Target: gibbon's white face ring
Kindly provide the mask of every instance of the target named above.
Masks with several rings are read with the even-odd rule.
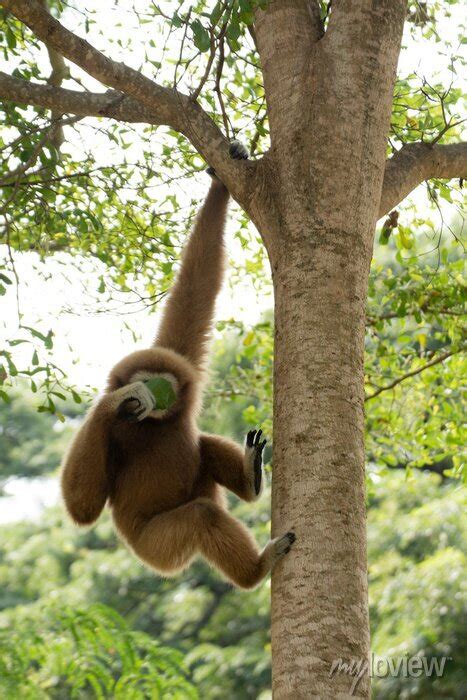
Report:
[[[178,395],[179,383],[177,379],[173,374],[166,372],[153,372],[146,370],[139,370],[131,376],[129,383],[141,381],[143,382],[150,379],[159,377],[168,381],[171,385],[176,395]],[[147,415],[157,418],[163,418],[169,411],[169,409],[158,409],[156,408]]]

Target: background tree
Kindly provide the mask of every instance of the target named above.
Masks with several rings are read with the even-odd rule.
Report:
[[[118,181],[124,188],[103,202],[89,182],[91,171],[79,172],[73,159],[57,155],[50,130],[59,126],[56,115],[99,116],[170,127],[165,141],[175,140],[184,162],[202,168],[180,134],[215,168],[260,232],[269,256],[275,293],[275,360],[273,530],[295,526],[299,540],[295,556],[278,569],[273,581],[273,677],[277,697],[333,697],[348,690],[346,677],[329,678],[330,665],[335,658],[366,657],[368,650],[365,533],[363,422],[363,350],[369,270],[376,219],[387,214],[424,179],[462,177],[466,167],[466,146],[447,142],[458,134],[457,90],[425,83],[413,75],[402,76],[392,97],[404,18],[430,40],[440,8],[405,3],[334,2],[332,7],[314,1],[181,3],[174,14],[167,4],[135,7],[138,27],[164,26],[178,35],[179,53],[169,79],[163,53],[150,38],[134,56],[141,72],[110,59],[64,28],[38,1],[4,0],[6,42],[15,58],[13,72],[0,76],[0,95],[17,103],[6,109],[8,122],[18,133],[4,146],[14,162],[5,173],[3,216],[7,250],[28,247],[45,252],[66,247],[92,253],[116,270],[113,281],[125,289],[125,274],[134,268],[134,246],[143,241],[141,259],[149,271],[154,254],[173,243],[145,211],[134,215],[131,189],[148,198],[135,170],[125,161],[120,169],[100,169],[107,191]],[[460,346],[456,333],[442,327],[429,347],[424,333],[410,349],[401,373],[393,377],[394,361],[386,364],[387,381],[377,383],[370,373],[369,403],[414,376],[429,376],[434,367],[457,356]],[[43,41],[54,56],[61,55],[112,90],[102,94],[37,83],[41,67],[22,55],[25,46],[35,48]],[[395,310],[368,320],[380,332],[393,314],[405,318],[407,310],[439,317],[457,313],[455,293],[439,306],[437,295],[416,301],[401,287]],[[262,156],[243,164],[229,161],[227,144],[235,129],[250,137],[253,153],[265,149]],[[411,235],[393,213],[382,228],[382,244],[396,232],[402,248],[410,250]],[[86,13],[83,29],[95,41],[109,33],[97,16]],[[55,411],[49,365],[36,360],[44,379],[48,410]],[[26,232],[26,212],[38,197],[40,204],[36,230]],[[152,299],[171,270],[171,261],[153,277]],[[111,235],[125,219],[130,236],[112,247]],[[128,55],[127,31],[114,39],[116,53]],[[124,132],[108,129],[120,148],[129,146]],[[8,373],[19,373],[10,350],[4,351]],[[172,152],[163,146],[164,165],[174,167]],[[430,191],[452,199],[443,182]],[[44,127],[44,108],[53,111],[52,123]],[[391,343],[391,330],[380,347],[382,353]],[[50,346],[50,334],[32,337]],[[160,73],[160,83],[146,76],[147,71]],[[82,74],[67,78],[90,84]],[[37,110],[21,110],[20,104],[34,104]],[[172,195],[166,195],[173,212],[177,207]],[[367,684],[361,683],[358,692],[367,695]],[[204,52],[204,66],[193,60]],[[69,180],[73,180],[74,196],[69,196]],[[34,168],[41,153],[46,162]],[[45,243],[37,233],[47,231]],[[81,236],[71,233],[76,223]],[[153,156],[147,150],[149,171]],[[388,151],[397,152],[386,163]]]

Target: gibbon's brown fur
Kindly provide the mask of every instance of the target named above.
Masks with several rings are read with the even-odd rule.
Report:
[[[105,394],[90,411],[65,458],[62,473],[62,492],[69,515],[80,525],[89,525],[98,518],[105,504],[109,504],[118,533],[141,560],[161,574],[172,575],[188,566],[199,553],[236,585],[246,588],[254,587],[290,548],[295,538],[293,532],[272,540],[261,553],[246,527],[227,513],[222,486],[246,501],[253,501],[258,495],[261,476],[261,455],[264,443],[259,441],[261,432],[251,431],[244,451],[235,443],[222,437],[200,433],[197,426],[208,340],[216,298],[221,286],[224,263],[223,234],[229,195],[223,184],[215,177],[183,255],[181,269],[167,302],[154,347],[128,355],[111,370]],[[167,411],[151,411],[142,419],[138,414],[141,404],[141,377],[146,378],[156,373],[175,377],[177,400]]]

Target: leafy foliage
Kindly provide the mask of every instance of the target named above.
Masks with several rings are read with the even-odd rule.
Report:
[[[144,633],[130,630],[120,615],[107,606],[95,604],[85,610],[48,608],[33,619],[16,624],[14,630],[0,630],[0,689],[4,697],[41,698],[89,697],[100,698],[110,697],[118,699],[161,698],[179,700],[198,697],[196,690],[186,679],[180,653],[159,645]]]
[[[15,390],[9,403],[0,402],[0,447],[1,461],[0,482],[12,476],[19,477],[35,477],[54,472],[57,468],[61,460],[65,449],[73,431],[72,423],[74,417],[81,413],[72,406],[65,407],[69,423],[63,424],[58,417],[45,412],[38,412],[31,399],[30,395],[26,393],[23,384],[23,391]],[[46,435],[50,438],[44,439]]]
[[[463,672],[459,661],[465,657],[467,639],[463,622],[463,573],[466,564],[463,546],[466,536],[462,515],[465,505],[465,494],[454,485],[439,487],[439,477],[423,475],[404,481],[398,476],[385,477],[371,499],[369,515],[369,542],[371,615],[374,650],[381,655],[396,657],[410,656],[448,657],[442,678],[421,676],[417,678],[389,677],[376,680],[374,687],[375,698],[397,698],[406,693],[418,698],[447,696],[459,699],[462,695]]]

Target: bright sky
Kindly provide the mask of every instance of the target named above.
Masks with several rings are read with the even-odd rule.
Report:
[[[24,316],[23,324],[47,330],[52,327],[56,330],[54,356],[56,364],[64,369],[78,386],[89,385],[102,389],[108,370],[126,353],[149,343],[155,332],[156,316],[143,311],[128,318],[109,313],[96,315],[83,309],[83,300],[89,308],[96,286],[96,263],[83,260],[81,270],[65,265],[66,256],[61,254],[40,263],[33,252],[16,256],[16,265],[21,280],[20,301]],[[38,480],[34,489],[30,483],[26,489],[20,480],[12,480],[6,488],[12,497],[3,500],[0,516],[0,522],[38,515],[43,505],[55,502],[58,491],[54,479]],[[256,321],[264,309],[271,308],[272,300],[270,287],[265,294],[258,295],[247,277],[242,283],[236,283],[234,288],[226,284],[218,302],[218,319],[239,318],[248,323]],[[430,79],[434,73],[448,77],[449,53],[441,57],[429,44],[414,45],[407,35],[404,42],[407,47],[401,54],[400,71],[403,75],[414,70]],[[13,337],[17,327],[15,290],[11,289],[7,295],[1,298],[0,340]],[[441,23],[438,30],[443,39],[455,37],[463,18],[461,5],[454,7],[452,20]],[[230,233],[227,237],[230,255],[238,259],[242,252]],[[99,36],[98,46],[114,57],[117,46],[102,46],[103,40]],[[129,64],[139,68],[139,56],[137,50],[127,58]],[[141,339],[136,347],[133,342],[131,332],[124,324],[129,324]],[[86,5],[96,7],[107,13],[108,9],[94,0]],[[416,200],[424,207],[424,196],[415,194]],[[24,358],[29,359],[31,349],[24,349]],[[21,354],[23,346],[18,346],[18,358]],[[85,132],[88,139],[92,133],[89,129]],[[207,187],[207,182],[202,181],[201,188]],[[12,68],[1,66],[5,71]]]

